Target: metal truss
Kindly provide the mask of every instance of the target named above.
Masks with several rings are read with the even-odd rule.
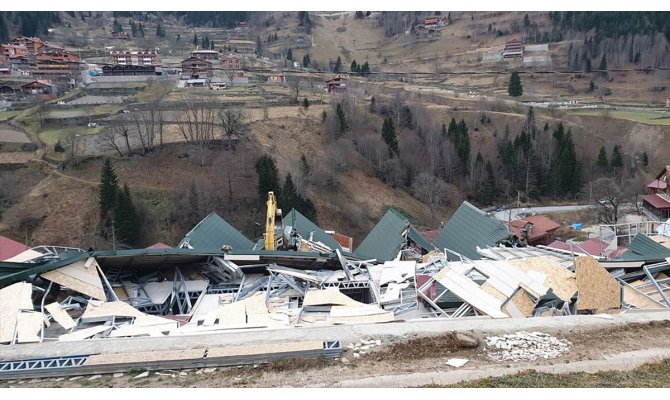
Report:
[[[9,361],[0,361],[0,378],[2,378],[2,373],[28,371],[43,370],[78,367],[82,366],[88,357],[88,355],[80,355],[78,356],[72,356],[49,358],[27,360]]]

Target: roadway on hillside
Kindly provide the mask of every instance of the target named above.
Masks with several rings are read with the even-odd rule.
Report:
[[[524,207],[500,210],[495,212],[495,217],[500,220],[517,219],[520,214],[530,214],[534,213],[539,214],[563,212],[577,211],[594,207],[593,204],[586,204],[584,205],[551,206],[541,207]]]

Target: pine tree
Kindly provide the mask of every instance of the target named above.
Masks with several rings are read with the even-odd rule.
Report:
[[[357,72],[357,68],[358,66],[355,60],[353,60],[350,67],[350,71],[353,73]]]
[[[607,69],[607,62],[606,55],[607,54],[603,53],[598,69],[602,72],[605,72]]]
[[[131,33],[133,37],[137,37],[138,35],[138,28],[136,24],[135,24],[133,20],[130,20],[130,23]]]
[[[310,61],[309,55],[307,54],[306,53],[303,57],[303,63],[302,63],[304,68],[305,68],[309,67]]]
[[[310,104],[307,98],[305,97],[303,102],[303,106],[306,110],[310,105]]]
[[[292,61],[293,61],[293,58],[292,49],[288,49],[286,59]]]
[[[371,113],[376,113],[376,100],[374,96],[372,96],[370,102],[370,109],[369,109]]]
[[[340,57],[339,55],[333,67],[333,70],[331,70],[335,73],[339,73],[341,69],[342,65],[342,62]]]
[[[180,34],[178,32],[176,39],[177,42],[180,42],[181,38]]]
[[[281,190],[281,195],[278,199],[279,203],[277,207],[288,211],[294,208],[298,208],[300,206],[301,200],[294,183],[292,179],[292,175],[288,173],[285,178],[284,184]]]
[[[302,201],[298,210],[301,213],[308,219],[316,224],[318,223],[317,212],[315,207],[313,203],[309,198],[306,198]]]
[[[116,200],[114,208],[114,228],[117,241],[130,245],[136,244],[139,238],[139,230],[140,226],[137,211],[133,203],[131,195],[127,184],[124,184],[123,190],[118,190],[116,194]]]
[[[198,44],[198,39],[197,34],[194,34],[193,42],[192,42],[194,46],[197,46]]]
[[[156,29],[156,36],[159,37],[165,37],[165,31],[162,25],[161,21],[158,21]]]
[[[496,195],[496,186],[495,177],[491,163],[487,160],[485,168],[486,172],[486,177],[483,183],[481,193],[481,202],[485,204],[492,204],[495,199]]]
[[[397,135],[391,118],[387,116],[384,121],[381,134],[384,140],[388,147],[389,157],[393,158],[393,154],[399,155],[399,148]]]
[[[607,157],[606,151],[604,146],[601,146],[597,159],[597,166],[603,170],[607,170],[609,167],[609,163]]]
[[[256,166],[256,171],[258,175],[258,191],[260,204],[263,204],[266,200],[269,191],[273,191],[277,199],[280,195],[280,184],[278,172],[274,159],[270,156],[264,153],[257,161]]]
[[[341,104],[342,103],[338,103],[336,109],[336,118],[338,126],[338,131],[339,135],[342,135],[348,132],[350,128],[350,126],[346,118],[346,116],[343,108]]]
[[[359,65],[360,69],[360,72],[365,76],[369,75],[370,71],[370,68],[368,62],[366,61],[361,68]]]
[[[519,75],[517,71],[513,71],[510,78],[508,88],[508,94],[513,97],[517,97],[522,95],[523,94],[523,90],[521,81]]]
[[[101,172],[99,195],[98,201],[101,220],[104,224],[104,220],[108,217],[109,213],[113,210],[116,199],[116,193],[118,190],[118,179],[111,163],[111,159],[106,159],[103,165]]]
[[[145,37],[145,34],[143,26],[141,22],[140,22],[138,26],[139,33],[141,37]]]
[[[622,153],[621,153],[619,145],[618,144],[614,146],[612,153],[611,162],[611,166],[614,168],[619,168],[623,167],[623,160]]]
[[[112,30],[115,32],[123,32],[123,29],[121,24],[115,19],[114,19],[112,27]]]
[[[648,155],[645,150],[642,155],[642,165],[645,167],[647,167],[649,163]]]

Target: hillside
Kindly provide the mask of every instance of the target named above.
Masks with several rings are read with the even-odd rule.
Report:
[[[280,12],[247,14],[249,28],[237,28],[235,18],[215,19],[171,13],[61,12],[39,26],[49,30],[47,39],[79,52],[87,62],[105,61],[105,52],[112,49],[159,48],[165,66],[175,66],[206,39],[223,53],[236,52],[243,57],[250,84],[216,91],[181,88],[169,76],[147,82],[95,83],[65,94],[66,107],[50,104],[0,112],[1,129],[23,133],[40,149],[36,153],[0,151],[0,232],[34,245],[46,243],[101,248],[113,245],[98,235],[97,189],[103,157],[112,157],[120,182],[129,184],[142,215],[143,229],[140,247],[160,241],[175,245],[198,220],[214,210],[251,238],[259,238],[265,210],[257,191],[256,159],[265,152],[275,159],[281,182],[289,172],[298,183],[300,192],[316,205],[319,226],[353,236],[357,246],[390,205],[401,209],[417,220],[420,229],[437,229],[465,198],[483,207],[515,203],[521,187],[511,179],[500,148],[522,135],[528,125],[529,106],[533,106],[536,128],[543,133],[552,152],[556,147],[551,136],[561,123],[572,135],[580,177],[579,190],[560,196],[545,190],[546,171],[533,178],[531,192],[522,199],[533,203],[590,202],[606,190],[620,190],[620,196],[631,199],[668,162],[670,119],[664,108],[668,75],[665,56],[656,55],[628,61],[628,50],[652,50],[668,42],[662,32],[642,33],[633,40],[600,38],[592,45],[584,38],[597,36],[566,24],[560,36],[555,14],[544,12],[441,13],[452,21],[438,33],[421,37],[415,24],[433,13],[372,13],[359,19],[354,12],[312,13]],[[243,108],[247,130],[235,151],[222,147],[220,125],[212,146],[201,146],[185,139],[178,129],[185,102],[194,93],[212,109]],[[129,138],[135,154],[130,157],[105,145],[105,134],[152,106],[164,112],[163,146],[147,151],[137,135]],[[345,73],[353,61],[369,64],[373,74],[348,76],[346,93],[336,94],[323,91],[323,81],[337,75],[330,70],[339,56]],[[80,165],[74,166],[54,145],[63,143],[72,131],[81,137]],[[461,160],[455,140],[442,131],[453,120],[465,124],[468,139],[465,160]],[[500,59],[500,53],[510,39],[525,39],[532,63],[524,59]],[[616,144],[622,148],[624,167],[605,169],[596,167],[596,158],[602,146],[610,156]],[[129,40],[109,39],[115,19],[128,32],[130,20],[143,26],[145,37],[131,35]],[[394,155],[381,133],[386,119],[393,121],[399,150]],[[512,98],[507,93],[510,72],[519,71],[524,88],[522,97]],[[484,195],[484,164],[492,163],[494,194]],[[286,76],[285,84],[271,85],[263,81],[272,62],[273,70]],[[289,49],[297,62],[307,55],[311,60],[307,68],[295,69],[284,60]],[[20,18],[3,16],[9,34],[21,31]],[[264,60],[258,59],[248,47],[259,39]],[[602,53],[609,60],[608,71],[595,72]],[[301,156],[307,159],[312,173],[301,177]],[[337,108],[346,114],[348,129],[340,129]],[[582,53],[593,62],[593,71],[586,73]],[[296,97],[312,104],[306,109],[295,103]],[[167,33],[162,38],[155,35],[159,23]],[[658,38],[654,45],[648,43],[649,34]],[[639,70],[646,61],[655,68]],[[97,122],[100,127],[86,128],[88,122]]]

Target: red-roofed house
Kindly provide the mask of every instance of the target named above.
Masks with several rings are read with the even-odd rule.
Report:
[[[509,227],[513,234],[522,240],[525,240],[528,245],[541,245],[549,243],[551,240],[555,231],[561,226],[552,220],[542,215],[533,215],[523,219],[511,221],[511,224],[505,221],[502,222]]]
[[[611,259],[621,254],[627,248],[619,247],[613,250],[608,250],[608,243],[596,238],[592,238],[580,243],[575,242],[576,246],[571,246],[567,243],[559,240],[552,241],[547,247],[567,251],[571,251],[577,254],[587,254],[599,257],[604,256]]]
[[[642,196],[642,210],[647,216],[655,220],[665,220],[670,218],[670,189],[668,186],[668,182],[670,175],[670,165],[666,165],[664,169],[657,175],[656,179],[648,184],[645,189],[646,195]]]
[[[29,249],[29,247],[21,243],[0,235],[0,261],[9,259]]]

